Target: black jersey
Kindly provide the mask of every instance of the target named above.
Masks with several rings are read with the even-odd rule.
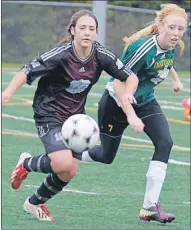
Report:
[[[27,76],[27,83],[31,84],[36,78],[40,77],[33,101],[34,118],[37,124],[49,124],[50,126],[62,123],[71,115],[76,114],[83,113],[87,95],[91,88],[98,80],[103,70],[114,77],[124,82],[131,73],[131,72],[128,68],[124,66],[120,60],[111,52],[97,42],[93,42],[91,53],[87,58],[83,59],[80,58],[75,51],[73,40],[71,42],[60,44],[49,51],[41,55],[22,68],[22,70]]]

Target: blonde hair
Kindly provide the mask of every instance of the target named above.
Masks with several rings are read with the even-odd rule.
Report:
[[[171,14],[177,14],[185,18],[186,22],[187,20],[187,15],[185,9],[182,8],[175,4],[163,4],[159,7],[161,7],[161,10],[156,13],[156,16],[155,21],[143,29],[135,33],[129,37],[124,36],[123,40],[125,43],[125,49],[132,43],[138,39],[145,36],[157,34],[159,33],[157,25],[163,23],[165,17]],[[178,45],[180,49],[180,54],[182,54],[184,50],[184,42],[181,40],[179,40]]]

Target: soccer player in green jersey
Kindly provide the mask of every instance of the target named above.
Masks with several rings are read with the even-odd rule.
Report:
[[[187,24],[187,15],[184,9],[174,4],[163,4],[155,19],[155,23],[152,24],[128,38],[125,38],[126,46],[121,58],[121,61],[137,75],[139,79],[138,87],[134,95],[137,102],[133,107],[137,115],[143,122],[145,126],[144,131],[152,141],[155,148],[155,150],[146,175],[147,179],[143,207],[140,211],[139,216],[141,220],[148,221],[152,220],[164,223],[173,221],[175,218],[174,214],[165,213],[158,204],[161,191],[166,174],[169,157],[173,144],[167,120],[155,98],[154,93],[154,88],[166,78],[169,72],[172,74],[173,88],[176,94],[181,91],[182,85],[173,67],[174,59],[174,49],[179,44],[181,54],[184,49],[184,44],[181,39],[185,32]],[[87,161],[96,161],[108,164],[112,163],[116,155],[121,139],[123,133],[125,129],[129,124],[129,118],[126,113],[126,103],[123,96],[125,91],[125,85],[117,80],[111,78],[106,87],[106,89],[99,103],[98,120],[100,131],[101,146],[97,146],[88,152],[84,152],[82,156],[82,160]]]

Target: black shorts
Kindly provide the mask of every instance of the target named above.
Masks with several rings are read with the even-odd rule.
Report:
[[[70,149],[63,143],[61,136],[61,131],[62,125],[58,125],[54,127],[49,127],[48,123],[47,125],[43,124],[44,125],[36,125],[38,131],[38,135],[42,142],[44,146],[47,155],[48,154],[57,151]],[[81,160],[81,153],[76,153],[72,151],[73,157],[78,159]]]
[[[100,129],[100,132],[109,136],[117,137],[122,135],[125,129],[128,125],[127,118],[121,107],[119,107],[115,101],[109,94],[108,90],[105,90],[105,91],[99,103],[98,116],[98,121]],[[134,107],[135,111],[137,115],[140,119],[144,120],[144,118],[157,114],[163,114],[163,113],[159,105],[155,99],[144,105],[140,107]]]

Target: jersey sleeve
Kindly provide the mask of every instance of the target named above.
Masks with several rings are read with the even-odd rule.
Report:
[[[138,40],[136,41],[127,48],[123,53],[120,59],[125,64],[127,68],[131,69],[136,75],[140,69],[145,65],[146,59],[147,54],[151,48],[155,45],[154,41],[151,39],[145,42],[141,42]]]
[[[98,50],[100,58],[100,62],[103,70],[105,71],[114,78],[118,79],[122,81],[125,81],[132,72],[129,68],[122,63],[120,59],[115,56],[112,52],[103,47],[101,48],[98,49]]]
[[[44,77],[49,76],[52,71],[56,70],[59,65],[60,61],[64,54],[64,49],[61,47],[55,47],[49,51],[40,55],[39,57],[31,61],[22,68],[21,71],[25,73],[27,76],[27,84],[31,85],[30,84],[37,78],[40,77]]]

